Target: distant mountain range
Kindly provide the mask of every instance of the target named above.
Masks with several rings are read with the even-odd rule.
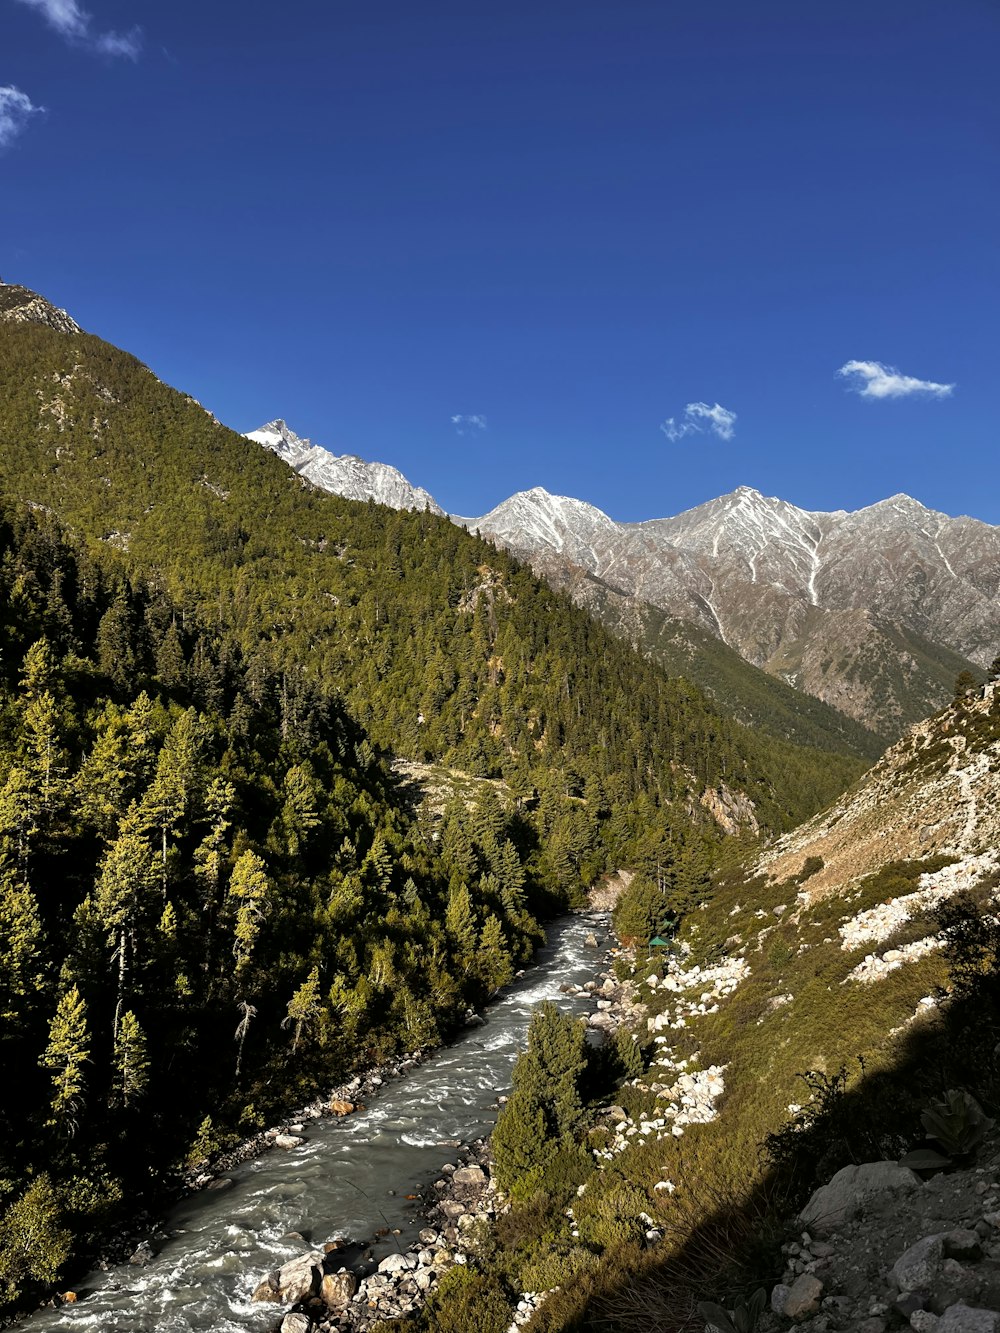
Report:
[[[622,634],[640,643],[651,655],[663,657],[664,617],[676,660],[677,622],[716,637],[746,662],[825,703],[887,740],[943,703],[959,671],[991,662],[1000,644],[1000,529],[971,518],[951,518],[901,494],[857,511],[810,512],[742,485],[735,491],[673,517],[619,524],[593,505],[537,488],[515,494],[481,518],[453,517],[453,521],[508,548]],[[441,510],[427,492],[410,484],[396,469],[334,454],[299,439],[279,420],[248,435],[275,451],[317,486],[353,498],[370,498],[393,507]]]

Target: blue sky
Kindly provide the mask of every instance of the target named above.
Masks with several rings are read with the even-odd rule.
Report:
[[[512,491],[537,485],[590,500],[621,520],[672,513],[745,483],[810,508],[859,507],[902,489],[935,507],[1000,522],[1000,461],[997,448],[998,117],[995,87],[1000,19],[994,0],[846,0],[841,5],[739,0],[425,0],[291,0],[281,6],[213,0],[0,0],[0,275],[38,289],[242,431],[278,415],[322,445],[393,463],[453,512],[479,515]]]

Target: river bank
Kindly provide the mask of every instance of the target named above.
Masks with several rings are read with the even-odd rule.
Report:
[[[281,1333],[362,1333],[378,1323],[415,1313],[433,1293],[446,1273],[469,1260],[482,1228],[492,1226],[508,1206],[498,1192],[492,1177],[489,1139],[483,1137],[463,1147],[441,1166],[438,1177],[418,1193],[419,1214],[424,1225],[410,1245],[378,1258],[372,1244],[358,1245],[340,1239],[298,1257],[267,1275],[254,1292],[254,1300],[292,1307],[272,1327]],[[597,1046],[613,1038],[618,1028],[646,1017],[630,983],[619,980],[614,972],[608,917],[603,913],[591,913],[583,919],[596,928],[585,937],[585,947],[597,950],[598,974],[583,984],[561,981],[557,994],[586,1002],[589,1040]],[[526,1323],[545,1296],[545,1292],[523,1292],[518,1302],[513,1327]],[[495,1110],[507,1099],[501,1095]]]
[[[483,1023],[465,1028],[451,1045],[429,1053],[418,1052],[331,1091],[345,1095],[308,1104],[262,1135],[219,1157],[187,1181],[195,1189],[143,1234],[121,1235],[117,1251],[74,1288],[78,1302],[40,1311],[30,1321],[39,1329],[120,1328],[135,1333],[163,1333],[263,1331],[274,1326],[277,1310],[250,1298],[266,1274],[329,1243],[368,1238],[376,1268],[389,1253],[407,1249],[427,1226],[417,1195],[441,1177],[446,1156],[455,1167],[459,1144],[471,1145],[489,1133],[535,1005],[550,998],[582,1016],[594,1009],[594,992],[583,989],[600,971],[603,958],[595,946],[607,938],[607,918],[587,911],[554,924],[536,963],[485,1012]],[[353,1101],[356,1109],[348,1114],[325,1113],[336,1100]],[[235,1161],[267,1143],[275,1149],[249,1160]],[[119,1254],[136,1262],[109,1262]]]

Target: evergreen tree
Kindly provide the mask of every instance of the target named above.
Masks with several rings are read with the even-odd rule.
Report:
[[[113,1060],[116,1077],[115,1096],[125,1108],[141,1098],[147,1087],[149,1072],[149,1062],[144,1034],[134,1013],[129,1009],[122,1015],[115,1040]]]
[[[30,1000],[42,987],[42,955],[43,933],[36,899],[28,887],[19,883],[11,873],[0,871],[0,1021],[5,1025],[19,1023],[28,1013]]]
[[[238,981],[247,970],[264,921],[270,910],[273,888],[262,859],[254,852],[248,850],[242,854],[235,864],[228,889],[229,896],[235,903],[234,943],[233,950],[236,961],[236,973]]]
[[[281,1026],[293,1025],[294,1030],[292,1050],[295,1054],[303,1034],[315,1026],[319,1020],[323,1007],[320,995],[319,972],[318,966],[314,966],[306,980],[296,991],[288,1005],[286,1017]]]
[[[49,1030],[49,1040],[40,1062],[42,1066],[50,1071],[54,1092],[51,1104],[53,1122],[74,1132],[85,1081],[83,1067],[89,1059],[90,1045],[86,1019],[86,1006],[75,985],[61,996]]]
[[[547,1138],[558,1139],[574,1133],[583,1115],[579,1081],[586,1067],[585,1027],[583,1023],[561,1012],[553,1002],[547,1001],[534,1010],[529,1027],[527,1050],[518,1058],[513,1075],[514,1086],[543,1111]]]
[[[516,1089],[503,1107],[490,1140],[497,1179],[502,1189],[518,1198],[529,1197],[540,1177],[542,1168],[552,1149],[547,1142],[547,1123],[542,1107],[527,1090]]]

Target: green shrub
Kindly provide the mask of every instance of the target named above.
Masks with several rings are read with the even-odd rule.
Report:
[[[29,1282],[47,1283],[54,1280],[70,1252],[71,1234],[62,1225],[62,1210],[48,1175],[44,1174],[33,1181],[22,1195],[10,1205],[0,1220],[0,1289],[7,1300],[17,1299]]]
[[[445,1275],[437,1291],[428,1302],[423,1318],[423,1326],[427,1333],[506,1333],[512,1317],[511,1306],[499,1282],[495,1279],[460,1266],[452,1269]]]

